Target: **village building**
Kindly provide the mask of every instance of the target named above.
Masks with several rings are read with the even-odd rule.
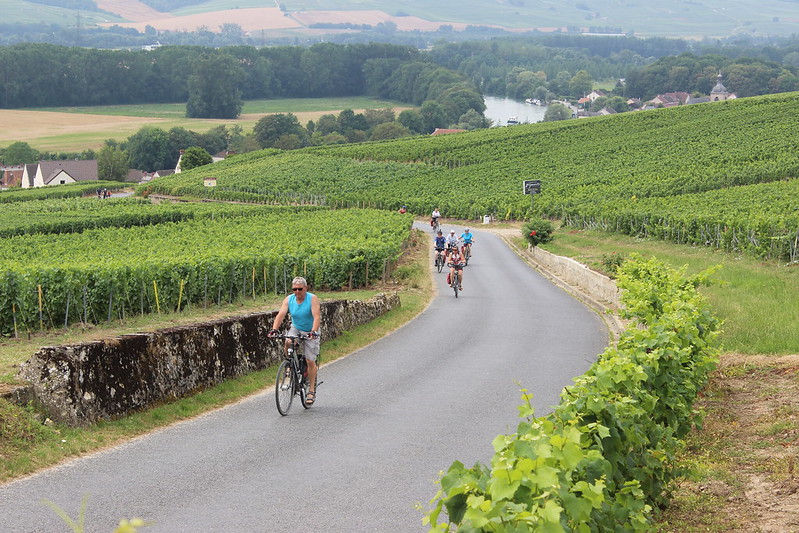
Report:
[[[97,160],[43,160],[36,164],[26,164],[22,175],[21,188],[27,188],[74,183],[82,181],[98,181],[98,167]]]
[[[0,168],[0,188],[8,188],[20,186],[24,172],[24,165],[2,165]]]
[[[719,70],[717,77],[717,82],[711,91],[709,96],[709,100],[714,102],[717,101],[723,101],[738,98],[734,93],[730,93],[722,83],[722,75]]]

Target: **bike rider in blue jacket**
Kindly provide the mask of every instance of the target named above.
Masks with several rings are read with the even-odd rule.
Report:
[[[444,261],[444,256],[443,252],[446,247],[446,240],[441,230],[438,230],[435,240],[434,244],[436,255],[441,255],[441,260]]]
[[[462,250],[465,255],[467,244],[470,248],[473,243],[473,234],[471,234],[469,228],[466,228],[459,238],[459,240],[463,242]],[[471,254],[471,249],[470,252]]]

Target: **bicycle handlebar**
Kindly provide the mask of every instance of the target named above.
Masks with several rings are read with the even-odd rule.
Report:
[[[310,335],[304,335],[302,334],[295,336],[290,335],[282,333],[275,334],[268,334],[268,338],[285,339],[300,340],[307,339],[311,339],[318,338],[318,336],[312,334]]]

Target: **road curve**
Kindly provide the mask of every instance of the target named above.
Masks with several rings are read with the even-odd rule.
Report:
[[[277,415],[272,387],[241,402],[107,450],[0,487],[0,531],[17,533],[70,531],[41,500],[51,500],[75,519],[83,496],[89,495],[86,532],[112,532],[121,518],[139,517],[153,523],[141,532],[259,532],[291,530],[329,532],[425,532],[417,505],[426,506],[436,491],[438,474],[457,459],[468,465],[491,460],[493,437],[515,429],[520,395],[518,382],[533,393],[538,415],[556,403],[562,387],[584,372],[607,343],[607,332],[599,316],[534,272],[493,234],[475,230],[474,257],[465,271],[464,290],[457,300],[445,284],[445,274],[435,274],[436,298],[419,317],[389,336],[321,369],[318,403],[307,412],[295,403],[287,417]]]

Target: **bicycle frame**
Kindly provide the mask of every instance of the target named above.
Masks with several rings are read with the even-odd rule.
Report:
[[[300,340],[308,337],[304,336],[293,336],[281,334],[271,338],[286,339],[290,341],[283,361],[279,365],[276,378],[275,392],[277,409],[280,414],[285,416],[290,408],[294,395],[299,395],[301,403],[306,410],[312,406],[306,403],[309,385],[307,377],[307,362],[305,358]]]

